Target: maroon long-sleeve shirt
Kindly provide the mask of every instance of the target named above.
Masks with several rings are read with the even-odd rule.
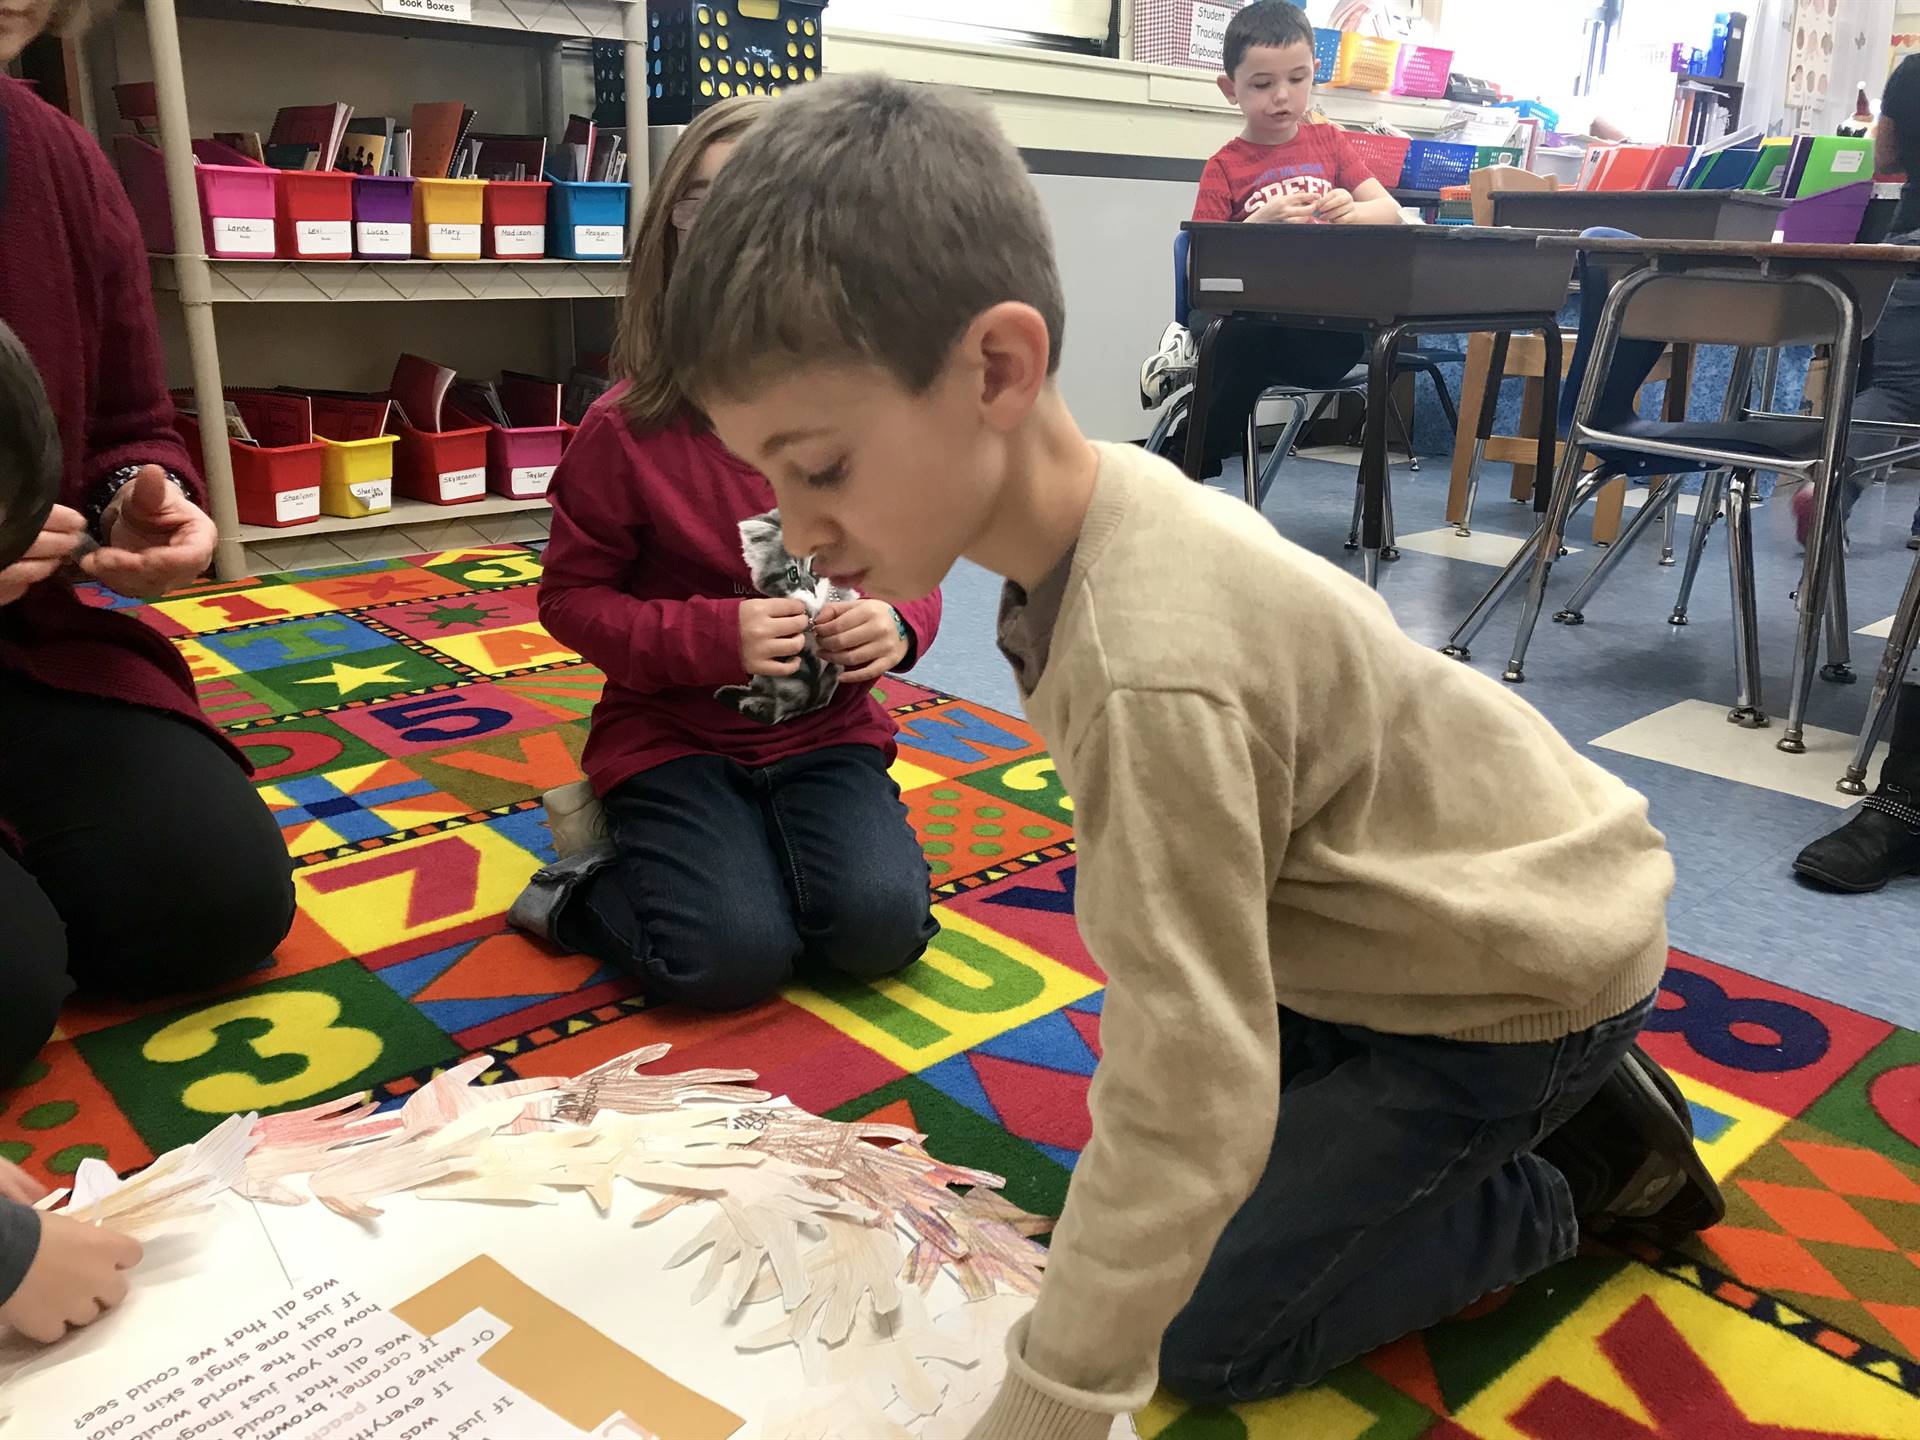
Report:
[[[588,778],[603,796],[635,774],[688,755],[721,755],[753,767],[834,745],[866,743],[893,757],[895,727],[866,687],[843,686],[822,710],[771,726],[746,718],[713,697],[716,688],[744,682],[739,633],[739,606],[755,594],[741,550],[738,521],[775,507],[771,485],[690,418],[639,436],[616,408],[618,389],[592,407],[552,480],[552,538],[544,554],[538,611],[549,633],[607,673],[605,696],[595,711],[583,761]],[[909,664],[925,653],[936,635],[942,604],[939,593],[897,609],[911,634]]]
[[[155,464],[174,472],[203,504],[205,491],[173,425],[141,237],[125,193],[101,150],[84,130],[19,83],[0,76],[0,317],[16,332],[34,359],[57,417],[64,462],[60,502],[85,513],[105,480],[127,465]],[[197,705],[186,664],[167,640],[124,613],[88,607],[64,578],[39,583],[11,605],[0,606],[0,666],[52,687],[171,712],[214,731]]]

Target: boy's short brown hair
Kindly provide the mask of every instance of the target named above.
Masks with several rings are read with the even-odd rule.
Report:
[[[1249,50],[1256,47],[1281,47],[1304,42],[1311,51],[1315,40],[1312,25],[1302,8],[1290,0],[1255,0],[1235,14],[1227,26],[1223,44],[1223,70],[1230,77],[1234,77]]]
[[[1065,310],[1047,224],[1027,170],[983,105],[957,93],[865,74],[823,79],[777,99],[722,168],[670,285],[665,324],[668,361],[689,397],[739,396],[770,375],[821,364],[867,364],[881,368],[912,394],[923,394],[945,367],[956,342],[979,313],[1008,300],[1032,305],[1048,324],[1051,370],[1058,367]]]

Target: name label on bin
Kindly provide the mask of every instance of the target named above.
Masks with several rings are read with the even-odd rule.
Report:
[[[211,222],[215,248],[222,253],[235,253],[271,257],[274,253],[274,222],[269,218],[230,218],[214,217]]]
[[[485,492],[485,470],[483,466],[463,470],[439,473],[440,496],[442,500],[462,500],[477,497]]]
[[[578,255],[620,257],[623,252],[623,227],[616,225],[575,225],[574,230],[574,250]]]
[[[350,483],[347,488],[354,500],[370,513],[388,511],[391,507],[392,478]]]
[[[319,514],[320,492],[316,485],[280,492],[275,497],[275,518],[278,523],[285,524],[317,518]]]
[[[382,10],[386,13],[433,20],[471,22],[471,0],[382,0]]]
[[[412,225],[408,222],[378,222],[360,221],[355,226],[357,251],[364,256],[392,256],[406,258],[412,255]]]
[[[512,468],[510,476],[510,488],[520,496],[542,495],[547,493],[556,467],[551,465]]]
[[[545,252],[545,225],[496,225],[494,229],[494,251],[498,257],[526,256],[541,257]]]
[[[477,224],[463,224],[429,223],[427,227],[429,254],[448,252],[460,254],[477,255],[481,244],[481,226]]]
[[[351,227],[348,221],[297,221],[295,236],[298,253],[303,256],[321,254],[339,255],[349,253],[351,246]]]

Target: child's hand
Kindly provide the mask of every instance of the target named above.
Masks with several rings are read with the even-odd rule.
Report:
[[[1354,197],[1348,190],[1336,188],[1321,196],[1313,212],[1314,218],[1322,222],[1331,224],[1354,223],[1356,202]]]
[[[739,623],[742,664],[749,675],[788,676],[796,672],[810,621],[806,607],[800,600],[791,598],[761,598],[743,601],[740,610]]]
[[[858,685],[876,680],[897,666],[906,657],[909,646],[893,609],[883,601],[865,599],[853,602],[831,604],[822,608],[816,622],[816,633],[822,657],[842,667],[841,683]]]
[[[0,1159],[0,1199],[11,1200],[21,1205],[32,1206],[48,1193],[46,1188],[13,1163]]]
[[[123,1301],[129,1288],[125,1272],[140,1262],[143,1251],[139,1242],[128,1236],[55,1214],[42,1214],[39,1247],[18,1289],[0,1309],[0,1319],[28,1338],[49,1344],[60,1339],[68,1329],[83,1327]]]
[[[88,542],[87,520],[80,512],[67,506],[57,505],[51,511],[38,536],[23,557],[0,571],[0,608],[21,598],[32,586],[53,576]]]
[[[1288,223],[1292,224],[1309,223],[1313,219],[1316,202],[1315,196],[1299,193],[1287,193],[1276,197],[1266,202],[1248,217],[1248,223]]]

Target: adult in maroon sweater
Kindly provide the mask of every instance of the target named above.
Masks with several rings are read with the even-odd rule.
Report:
[[[293,919],[290,863],[274,822],[249,785],[243,763],[201,715],[185,665],[170,643],[131,616],[84,602],[74,589],[75,572],[128,596],[155,596],[197,578],[210,558],[214,535],[195,470],[172,427],[141,238],[119,183],[93,139],[19,83],[0,77],[0,313],[37,365],[56,416],[62,451],[61,498],[26,557],[0,571],[0,1005],[0,1085],[19,1072],[51,1034],[60,1005],[76,986],[134,998],[218,985],[266,961]],[[28,0],[27,12],[0,11],[0,63],[10,60],[47,21],[48,0]]]
[[[549,632],[607,673],[605,696],[593,715],[583,766],[604,807],[611,841],[573,854],[540,872],[513,911],[515,922],[635,974],[652,997],[710,1008],[738,1008],[767,998],[809,964],[871,979],[917,960],[933,935],[927,866],[889,773],[896,729],[871,692],[884,670],[908,668],[933,640],[942,608],[939,595],[894,610],[875,600],[823,608],[813,629],[823,654],[845,666],[841,684],[824,707],[768,725],[740,714],[715,694],[756,674],[789,674],[810,627],[801,602],[757,595],[743,554],[739,522],[775,508],[770,482],[727,450],[684,401],[659,363],[658,315],[672,261],[733,141],[755,118],[763,102],[739,98],[709,109],[693,123],[658,176],[638,233],[622,319],[620,366],[631,380],[591,408],[556,473],[538,608]]]

